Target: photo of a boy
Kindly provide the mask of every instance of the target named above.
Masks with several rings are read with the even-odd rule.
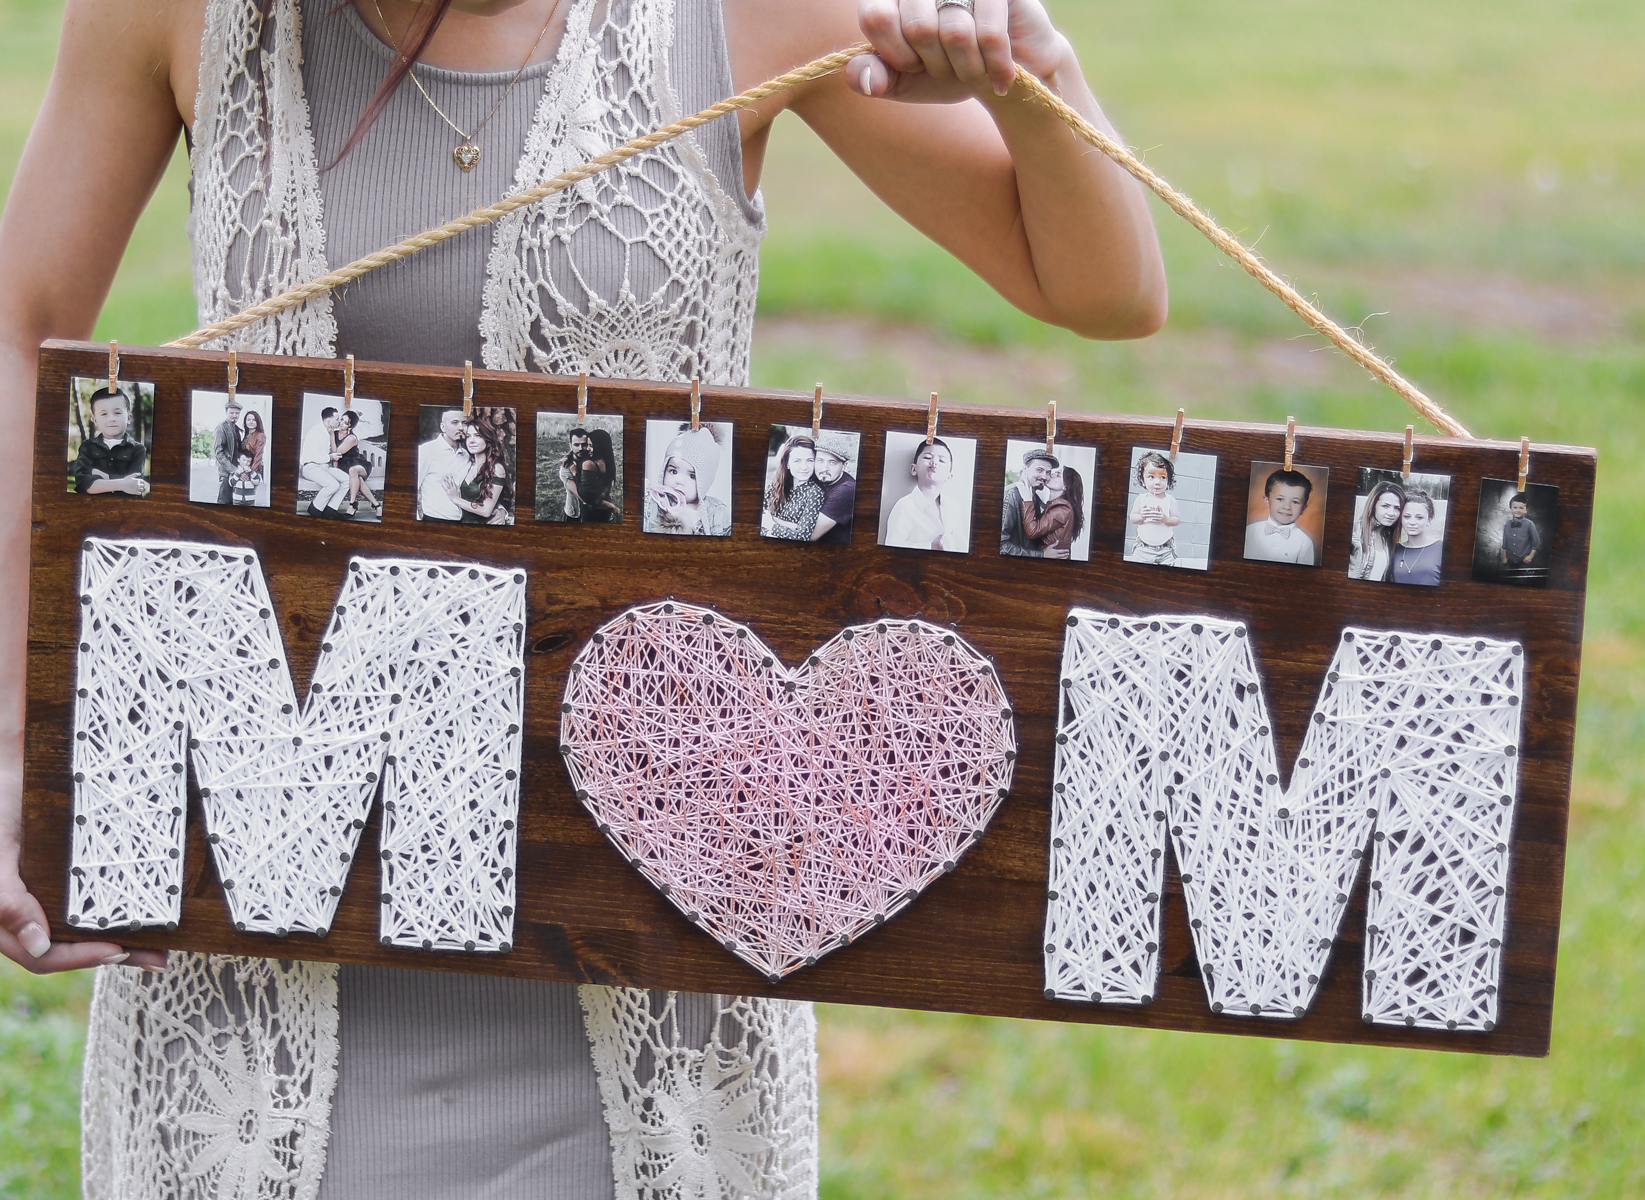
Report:
[[[1545,586],[1551,574],[1551,555],[1558,514],[1558,487],[1528,482],[1522,488],[1516,480],[1484,478],[1482,482],[1476,529],[1473,574],[1475,580],[1531,586]]]
[[[1504,566],[1523,567],[1531,565],[1541,547],[1540,536],[1535,522],[1529,518],[1528,498],[1522,491],[1510,498],[1510,517],[1501,526],[1500,564]]]
[[[84,397],[83,409],[89,416],[91,429],[83,432],[70,467],[71,491],[91,495],[121,494],[142,497],[149,493],[150,485],[147,478],[148,448],[134,430],[133,402],[125,387],[111,391],[105,384]],[[82,408],[80,388],[86,381],[76,379],[72,403]],[[75,431],[71,422],[71,441]]]
[[[1244,559],[1315,567],[1319,563],[1328,475],[1328,468],[1258,461],[1252,464],[1250,493],[1248,500]]]

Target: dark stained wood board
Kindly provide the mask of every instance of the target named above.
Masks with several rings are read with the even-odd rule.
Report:
[[[63,922],[72,792],[69,763],[80,541],[87,536],[183,538],[258,550],[301,692],[351,554],[379,554],[519,566],[528,570],[527,713],[515,949],[505,956],[426,953],[379,946],[375,856],[358,857],[330,935],[275,938],[234,932],[205,846],[193,786],[181,926],[121,936],[124,944],[1085,1022],[1521,1055],[1548,1053],[1595,467],[1592,449],[1534,444],[1531,480],[1560,487],[1560,516],[1545,589],[1473,582],[1470,573],[1480,478],[1515,478],[1518,444],[1418,437],[1413,470],[1454,476],[1442,587],[1372,585],[1345,578],[1358,467],[1399,468],[1402,435],[1299,428],[1298,461],[1332,468],[1323,564],[1313,569],[1241,560],[1250,461],[1283,458],[1283,426],[1189,421],[1182,450],[1220,456],[1211,565],[1205,573],[1122,562],[1130,447],[1168,445],[1171,421],[1127,416],[1063,414],[1058,442],[1100,447],[1091,562],[1005,558],[996,551],[1007,438],[1043,438],[1043,414],[1015,408],[944,407],[939,432],[979,439],[971,554],[960,556],[875,546],[885,429],[924,431],[924,403],[830,396],[823,425],[863,432],[855,538],[849,547],[762,540],[757,524],[770,424],[810,422],[809,395],[705,387],[702,419],[735,421],[733,536],[723,539],[656,536],[640,532],[645,418],[688,418],[688,387],[592,381],[589,411],[625,414],[626,520],[618,527],[533,521],[535,411],[575,411],[575,380],[477,371],[475,402],[519,408],[518,524],[504,528],[423,524],[412,519],[419,403],[460,403],[460,370],[360,363],[356,393],[393,403],[386,516],[382,524],[321,522],[294,514],[301,392],[341,392],[341,362],[241,355],[239,390],[275,395],[271,509],[229,508],[187,502],[188,390],[224,387],[225,354],[121,347],[121,378],[156,384],[150,497],[81,497],[64,493],[69,377],[107,374],[107,346],[49,341],[40,354],[31,578],[24,874],[62,940],[86,937]],[[1074,604],[1127,613],[1211,613],[1249,623],[1287,775],[1343,625],[1516,638],[1528,647],[1527,719],[1511,871],[1501,1022],[1491,1034],[1444,1033],[1363,1024],[1358,1004],[1366,879],[1362,870],[1315,1006],[1295,1023],[1213,1015],[1199,979],[1175,865],[1168,858],[1163,983],[1152,1005],[1130,1008],[1045,1000],[1041,960],[1053,738],[1065,613]],[[888,615],[949,623],[996,661],[1017,714],[1021,754],[1011,795],[979,844],[903,914],[851,946],[773,986],[703,935],[624,863],[575,800],[557,754],[558,706],[569,662],[596,626],[629,605],[672,595],[747,621],[792,665],[843,625]],[[376,845],[375,810],[361,844]]]

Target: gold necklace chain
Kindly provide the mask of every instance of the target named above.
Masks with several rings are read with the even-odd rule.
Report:
[[[471,172],[481,159],[481,152],[474,140],[513,90],[546,35],[562,0],[554,0],[547,18],[525,59],[491,109],[471,133],[464,132],[433,99],[416,75],[413,64],[408,63],[408,75],[422,96],[447,125],[462,139],[453,150],[453,159],[464,173]],[[403,61],[407,57],[401,52],[377,0],[372,0],[374,9],[392,49]]]

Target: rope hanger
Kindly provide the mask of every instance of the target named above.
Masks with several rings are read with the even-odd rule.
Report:
[[[873,49],[866,41],[837,51],[624,144],[528,189],[364,257],[167,344],[171,347],[195,348],[320,295],[376,269],[545,198],[727,114],[744,109],[772,95],[841,70],[852,59]],[[1434,427],[1451,436],[1472,437],[1466,428],[1385,361],[1307,300],[1242,243],[1125,148],[1048,90],[1039,80],[1018,65],[1015,84],[1033,101],[1052,111],[1077,135],[1132,175],[1313,328],[1401,398]]]

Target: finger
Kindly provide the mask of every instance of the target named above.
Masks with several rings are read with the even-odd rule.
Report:
[[[934,78],[948,79],[953,77],[953,71],[942,43],[940,28],[934,0],[900,0],[902,34],[918,56],[924,70]]]
[[[974,14],[977,44],[985,65],[986,78],[997,95],[1007,94],[1015,79],[1015,65],[1009,33],[1009,0],[976,0]]]
[[[36,899],[22,887],[18,880],[15,891],[7,891],[0,899],[0,930],[19,948],[30,957],[37,958],[47,953],[51,945],[47,920],[43,910]]]
[[[894,71],[915,72],[923,70],[923,64],[919,56],[908,43],[903,34],[899,0],[859,0],[859,24],[863,33],[889,68]]]
[[[985,75],[985,64],[977,43],[977,29],[972,14],[959,4],[949,4],[937,10],[940,40],[954,74],[961,81],[969,83],[981,81]]]

